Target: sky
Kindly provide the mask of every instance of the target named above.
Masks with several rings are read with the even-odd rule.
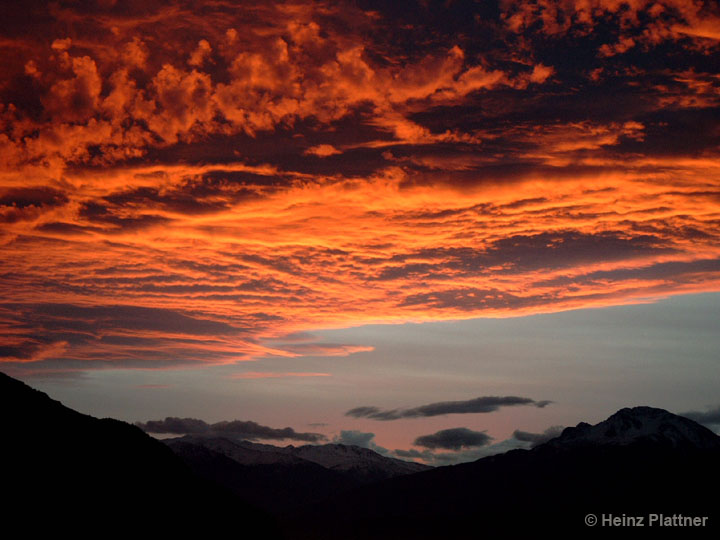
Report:
[[[220,431],[276,444],[347,442],[374,448],[389,455],[443,465],[538,442],[579,421],[599,421],[623,406],[653,405],[684,413],[720,428],[718,368],[720,301],[720,6],[699,0],[510,0],[423,2],[43,1],[9,2],[0,26],[0,368],[85,413],[137,422],[159,436]]]

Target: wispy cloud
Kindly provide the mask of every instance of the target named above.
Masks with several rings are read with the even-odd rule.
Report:
[[[297,372],[246,372],[244,373],[239,373],[230,375],[230,378],[235,379],[253,379],[272,378],[313,377],[331,377],[330,373]]]

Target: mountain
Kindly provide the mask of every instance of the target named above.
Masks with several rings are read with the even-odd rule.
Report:
[[[190,435],[178,438],[166,439],[161,441],[174,450],[191,446],[202,447],[225,456],[237,463],[243,465],[293,464],[302,463],[304,460],[289,453],[283,448],[271,445],[255,443],[244,440],[236,440],[225,436],[203,435]]]
[[[163,441],[199,476],[225,487],[234,493],[270,512],[284,514],[366,484],[429,469],[426,465],[385,457],[369,449],[339,444],[292,446],[281,447],[213,436],[186,436]]]
[[[286,448],[291,454],[320,465],[331,470],[341,472],[361,483],[368,483],[431,469],[428,465],[405,461],[380,455],[372,450],[351,445],[335,444],[327,444],[325,445],[306,445],[295,448],[291,446]]]
[[[192,469],[195,474],[208,481],[224,487],[234,494],[273,514],[282,515],[294,510],[303,505],[319,502],[328,497],[355,488],[358,484],[340,473],[325,468],[315,463],[287,454],[276,452],[259,452],[255,449],[242,447],[244,442],[236,442],[222,438],[183,438],[166,441],[167,446]]]
[[[315,506],[289,524],[290,536],[300,539],[456,539],[498,535],[516,537],[547,532],[604,538],[619,532],[606,520],[643,517],[644,527],[623,531],[634,536],[671,534],[675,537],[709,537],[716,534],[720,519],[715,493],[720,482],[720,437],[695,422],[660,409],[637,407],[619,411],[604,421],[592,426],[584,423],[565,429],[559,437],[529,450],[517,450],[458,465],[438,468],[369,485]],[[649,514],[706,518],[704,527],[670,527],[648,526]],[[585,519],[591,513],[600,521],[596,526],[586,526]]]
[[[252,536],[279,538],[278,528],[269,516],[218,486],[198,477],[166,446],[130,424],[111,419],[99,419],[76,412],[19,381],[0,372],[0,418],[3,428],[2,458],[3,524],[5,531],[16,530],[18,536],[38,537],[63,534],[78,538],[125,534],[157,534],[163,536],[193,532],[204,535],[223,532],[231,521],[237,530]]]
[[[720,480],[720,437],[695,422],[660,409],[638,407],[621,410],[596,425],[581,423],[531,450],[517,450],[458,465],[413,472],[423,466],[386,458],[366,449],[335,444],[279,447],[212,437],[172,439],[163,444],[128,423],[81,414],[18,381],[0,373],[0,418],[5,432],[1,447],[4,528],[32,538],[63,534],[77,538],[112,536],[208,537],[231,534],[240,538],[303,540],[461,539],[494,536],[513,538],[543,534],[605,539],[620,533],[635,537],[716,538],[720,522],[716,493]],[[589,527],[585,520],[592,514],[599,523]],[[379,471],[390,476],[381,480],[372,480]],[[642,528],[627,526],[642,517]],[[276,518],[258,507],[273,511]]]
[[[716,450],[720,448],[720,437],[708,429],[689,419],[668,412],[664,410],[650,407],[623,408],[607,419],[593,426],[583,422],[572,428],[566,428],[559,437],[545,443],[546,448],[564,449],[594,446],[621,446],[642,444],[680,449],[685,448],[691,450],[695,449]]]

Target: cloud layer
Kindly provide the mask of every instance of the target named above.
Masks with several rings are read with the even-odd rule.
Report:
[[[646,301],[669,295],[720,290],[719,191],[720,15],[716,2],[668,0],[623,2],[546,0],[440,4],[418,2],[411,10],[353,3],[133,2],[31,2],[5,13],[0,36],[0,247],[2,360],[13,372],[121,367],[171,368],[193,364],[229,363],[268,356],[345,355],[363,351],[350,344],[267,345],[281,336],[305,330],[361,324],[513,315]]]

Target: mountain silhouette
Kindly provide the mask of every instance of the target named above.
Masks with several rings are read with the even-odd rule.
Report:
[[[199,476],[225,487],[232,492],[268,511],[279,514],[285,514],[363,485],[398,476],[431,469],[427,466],[386,457],[368,449],[350,445],[335,444],[276,447],[272,445],[212,436],[187,436],[163,441]]]
[[[619,533],[636,537],[715,538],[718,531],[717,487],[720,481],[720,437],[696,422],[653,407],[624,408],[597,425],[581,424],[564,430],[560,436],[530,450],[515,450],[469,463],[412,472],[425,466],[386,458],[366,449],[336,444],[280,447],[211,437],[188,437],[159,442],[128,423],[83,415],[16,380],[0,373],[0,403],[4,434],[2,449],[3,525],[28,537],[64,534],[77,538],[136,535],[209,537],[231,533],[234,537],[297,540],[467,539],[494,536],[515,538],[546,533],[605,539]],[[629,527],[629,522],[643,517],[642,527]],[[586,524],[592,514],[597,523]]]
[[[512,538],[541,532],[571,534],[580,537],[610,537],[619,531],[609,525],[608,519],[643,516],[644,528],[634,527],[630,534],[639,535],[706,538],[717,530],[719,516],[715,494],[720,476],[720,437],[693,421],[650,406],[619,410],[607,420],[594,426],[584,423],[564,430],[560,436],[530,450],[515,450],[475,461],[395,478],[361,488],[318,505],[289,523],[292,536],[299,539],[384,539],[479,538],[494,534]],[[701,527],[648,527],[649,514],[671,516],[708,517]],[[588,526],[584,519],[591,514],[598,519],[597,525]]]
[[[3,522],[5,531],[18,530],[18,536],[37,537],[65,534],[75,538],[99,538],[121,534],[157,534],[162,537],[193,532],[205,535],[227,531],[230,523],[240,537],[278,538],[279,533],[274,521],[268,515],[221,488],[197,477],[169,448],[132,425],[112,419],[99,419],[76,412],[19,381],[0,372],[0,416],[3,428],[2,458]]]

